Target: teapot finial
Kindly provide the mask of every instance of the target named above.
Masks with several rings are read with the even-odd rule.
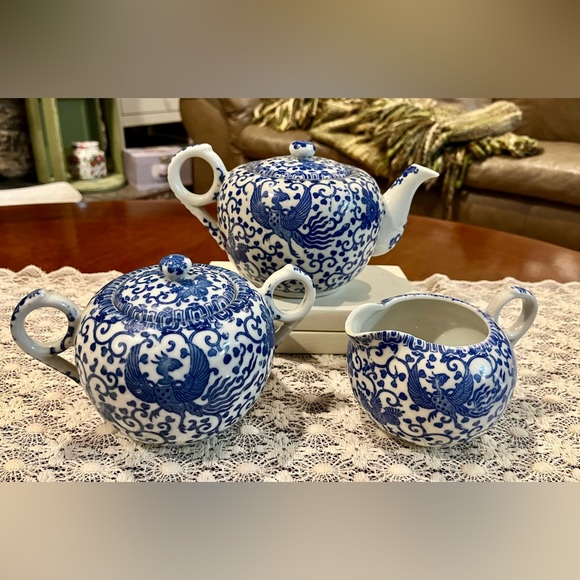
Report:
[[[297,140],[292,142],[289,147],[289,150],[292,157],[300,159],[312,157],[315,155],[316,146],[312,142],[308,141],[301,140]]]

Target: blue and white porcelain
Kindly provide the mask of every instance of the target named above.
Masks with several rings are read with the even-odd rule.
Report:
[[[468,441],[490,429],[503,414],[512,397],[516,383],[517,371],[513,347],[530,327],[537,313],[536,298],[527,290],[514,286],[498,294],[490,303],[485,312],[463,301],[441,295],[424,293],[406,294],[386,299],[377,304],[365,304],[354,310],[346,320],[345,329],[348,336],[347,367],[355,397],[372,420],[390,434],[407,442],[422,446],[452,445]],[[522,307],[518,318],[508,329],[502,330],[498,323],[500,313],[507,303],[521,299]]]
[[[221,159],[208,144],[189,146],[175,155],[169,166],[168,181],[177,198],[204,224],[241,274],[256,285],[262,284],[273,272],[287,264],[297,265],[310,276],[318,295],[333,292],[352,280],[365,268],[371,257],[387,253],[399,240],[405,227],[413,195],[422,182],[438,176],[436,172],[419,165],[411,165],[382,195],[376,182],[366,171],[317,156],[312,142],[295,140],[290,146],[290,155],[249,162],[227,172]],[[180,174],[183,163],[190,158],[200,158],[208,162],[213,169],[214,179],[209,191],[201,195],[190,192],[182,183]],[[292,296],[303,292],[301,285],[289,283],[278,287],[277,295]],[[217,221],[203,206],[217,202]]]
[[[41,289],[35,290],[22,299],[13,312],[11,327],[14,340],[27,353],[80,383],[103,418],[137,441],[149,444],[189,444],[220,432],[237,422],[249,411],[262,391],[271,370],[275,347],[310,310],[316,296],[311,281],[298,267],[289,265],[269,277],[260,289],[253,288],[241,275],[216,266],[195,264],[185,256],[171,255],[162,259],[158,265],[143,268],[117,278],[98,291],[83,311],[67,298]],[[51,344],[41,344],[26,334],[25,319],[32,311],[44,307],[56,308],[67,315],[68,325],[65,337]],[[274,302],[273,291],[277,285],[291,280],[303,284],[305,291],[302,301],[290,310],[281,311]],[[74,364],[58,355],[74,345]],[[276,330],[274,320],[281,323]]]

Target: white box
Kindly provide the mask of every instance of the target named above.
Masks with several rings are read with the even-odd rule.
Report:
[[[173,156],[183,148],[177,145],[175,146],[165,146],[138,148],[125,148],[124,153],[125,174],[129,183],[139,191],[147,193],[152,193],[170,190],[167,175],[167,168]],[[184,185],[192,185],[192,163],[184,163],[181,170],[181,177]]]
[[[344,326],[347,316],[359,305],[367,303],[375,303],[392,296],[416,291],[399,266],[369,265],[353,280],[335,292],[316,299],[310,312],[296,327],[293,331],[276,349],[277,354],[345,354],[348,338],[344,331]],[[281,298],[276,297],[275,302],[280,309],[286,310],[299,303],[300,299]],[[227,261],[216,261],[210,263],[237,272],[234,265]]]

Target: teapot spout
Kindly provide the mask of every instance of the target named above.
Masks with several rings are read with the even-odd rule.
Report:
[[[373,256],[383,255],[392,249],[400,239],[406,225],[413,197],[421,184],[430,179],[438,177],[439,173],[421,165],[413,164],[402,173],[382,196],[385,210],[376,244],[373,252]]]

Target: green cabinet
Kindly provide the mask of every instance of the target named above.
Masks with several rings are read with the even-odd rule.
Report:
[[[125,184],[122,149],[123,145],[123,133],[116,99],[78,98],[35,98],[26,100],[27,115],[37,176],[40,183],[48,183],[56,181],[68,181],[81,192],[103,192],[118,189]],[[93,180],[72,180],[67,161],[73,141],[90,141],[98,141],[107,159],[107,177]]]

